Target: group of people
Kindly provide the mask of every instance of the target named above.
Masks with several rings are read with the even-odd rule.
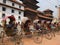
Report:
[[[52,21],[48,21],[44,20],[46,21],[39,20],[37,17],[35,20],[31,21],[32,20],[28,20],[23,24],[22,22],[21,27],[25,32],[29,32],[39,30],[39,31],[46,30],[53,30],[53,29],[57,30],[58,29],[59,31],[60,27],[60,22],[57,23],[57,22],[52,23]]]
[[[44,30],[50,30],[58,28],[60,29],[60,22],[56,23],[52,23],[50,20],[50,22],[46,21],[42,21],[37,18],[33,21],[32,21],[29,19],[24,22],[26,23],[21,22],[21,25],[19,21],[17,24],[15,18],[13,15],[8,17],[10,20],[8,23],[10,23],[8,25],[4,25],[4,27],[6,27],[10,29],[14,27],[14,31],[19,30],[19,31],[23,30],[23,31],[28,33],[32,31],[39,30],[39,31]],[[6,23],[6,22],[5,21],[5,23]]]

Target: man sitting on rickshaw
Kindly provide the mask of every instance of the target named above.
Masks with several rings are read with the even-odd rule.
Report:
[[[9,16],[6,18],[6,20],[2,21],[5,23],[3,25],[5,26],[3,26],[5,31],[8,37],[9,36],[14,36],[16,34],[17,30],[17,25],[15,23],[15,18],[13,15]],[[7,19],[9,19],[8,23],[7,21]]]

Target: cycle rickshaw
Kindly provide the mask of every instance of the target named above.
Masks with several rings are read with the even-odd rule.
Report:
[[[2,33],[1,31],[2,37],[2,44],[4,44],[4,38],[7,37],[8,37],[8,42],[11,41],[13,41],[15,45],[17,45],[18,43],[18,45],[22,44],[23,45],[22,39],[20,34],[18,34],[19,31],[17,29],[17,25],[16,25],[14,16],[8,16],[5,20],[5,17],[3,21],[2,19],[3,29]],[[7,23],[6,19],[9,19],[8,23],[9,21],[9,24],[5,24]]]

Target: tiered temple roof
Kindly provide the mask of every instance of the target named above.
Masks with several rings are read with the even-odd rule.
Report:
[[[24,3],[22,4],[21,4],[17,2],[14,0],[13,1],[19,4],[24,6],[25,8],[24,12],[24,16],[26,16],[33,20],[35,17],[36,16],[37,16],[42,20],[52,20],[53,18],[53,14],[52,16],[53,12],[53,11],[49,9],[44,10],[43,12],[39,11],[36,10],[40,7],[35,4],[40,3],[36,0],[20,0]],[[11,0],[11,1],[12,1],[13,0]]]

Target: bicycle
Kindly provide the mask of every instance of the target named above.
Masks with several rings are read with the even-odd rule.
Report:
[[[17,32],[18,34],[18,31],[14,32],[11,28],[11,30],[6,28],[3,28],[6,30],[1,31],[1,41],[2,45],[5,45],[4,41],[4,37],[5,39],[6,37],[8,42],[10,42],[8,41],[15,42],[15,45],[23,45],[23,43],[22,38],[20,33],[18,36]],[[7,37],[8,37],[9,38],[7,38]]]
[[[33,34],[33,40],[34,42],[40,44],[38,43],[42,43],[42,39],[43,39],[42,35],[41,35],[39,30],[35,30],[35,32]]]

